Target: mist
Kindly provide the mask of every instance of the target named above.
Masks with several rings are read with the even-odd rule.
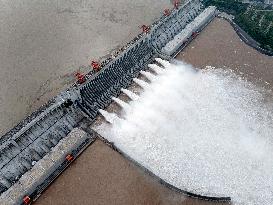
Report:
[[[160,62],[166,67],[162,69],[155,65],[150,65],[151,70],[158,71],[156,75],[151,73],[143,72],[141,74],[152,80],[149,84],[137,79],[133,81],[139,83],[143,90],[139,97],[134,95],[125,107],[122,118],[102,110],[100,111],[106,118],[112,115],[110,124],[106,122],[96,128],[99,133],[144,166],[155,174],[178,188],[195,193],[211,196],[231,196],[233,204],[258,205],[256,204],[272,205],[273,201],[273,145],[272,141],[273,131],[272,121],[273,111],[272,97],[268,99],[267,90],[256,86],[229,70],[225,69],[208,67],[202,71],[182,62],[176,62],[172,64],[165,62]],[[122,106],[124,104],[116,99],[114,100]]]

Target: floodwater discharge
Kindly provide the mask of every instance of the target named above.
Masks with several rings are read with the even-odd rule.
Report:
[[[272,98],[268,99],[268,91],[253,85],[231,71],[208,67],[204,70],[197,70],[182,62],[171,64],[162,61],[165,67],[164,72],[160,72],[148,87],[138,80],[134,80],[144,88],[138,100],[129,101],[130,109],[125,109],[122,119],[115,114],[104,111],[100,111],[111,123],[104,123],[96,128],[99,133],[151,171],[166,181],[181,189],[204,195],[215,196],[231,196],[233,204],[255,205],[259,204],[272,205],[273,201],[273,144],[272,140],[273,132],[272,118],[273,114],[273,107]],[[150,65],[149,67],[158,71],[160,70],[157,65]]]
[[[131,91],[127,89],[123,89],[122,87],[121,91],[127,95],[130,99],[135,100],[139,99],[139,96]]]
[[[150,85],[148,83],[140,79],[136,78],[134,78],[133,81],[141,87],[144,88],[146,88]]]
[[[125,109],[128,109],[129,108],[129,104],[127,104],[127,103],[123,101],[118,98],[113,97],[112,100],[114,101],[120,106]]]
[[[152,81],[156,78],[155,77],[152,73],[145,71],[141,71],[139,72],[149,80]]]

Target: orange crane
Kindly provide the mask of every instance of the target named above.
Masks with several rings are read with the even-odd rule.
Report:
[[[92,68],[97,72],[101,69],[101,67],[100,63],[96,61],[92,61],[91,64]]]
[[[169,9],[165,9],[164,11],[164,15],[167,16],[171,15],[170,14],[170,10]]]
[[[146,25],[143,25],[141,26],[143,33],[148,33],[150,31],[150,27]]]
[[[23,204],[26,205],[27,205],[31,204],[32,200],[31,200],[30,196],[24,196],[23,200]]]
[[[83,83],[86,81],[85,75],[79,72],[76,72],[75,75],[76,78],[78,83],[82,84]]]

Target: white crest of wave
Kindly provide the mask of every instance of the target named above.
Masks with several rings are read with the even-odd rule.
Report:
[[[158,76],[142,94],[138,100],[130,103],[131,109],[126,112],[123,120],[117,120],[111,125],[104,124],[97,129],[100,134],[117,145],[121,149],[154,173],[175,186],[182,189],[196,193],[213,196],[230,196],[235,204],[260,205],[273,205],[273,147],[272,106],[266,101],[262,90],[241,79],[230,71],[219,69],[208,69],[197,72],[188,65],[181,63],[177,65],[169,65],[163,62],[167,67],[165,73]]]

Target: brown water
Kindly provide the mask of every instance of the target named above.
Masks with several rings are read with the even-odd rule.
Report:
[[[214,203],[200,201],[188,198],[180,195],[167,189],[133,164],[98,140],[92,145],[55,181],[36,203],[41,205],[46,204],[66,204],[68,200],[71,204],[183,204],[187,205],[202,204],[212,204]],[[182,59],[198,67],[202,68],[208,65],[219,67],[228,67],[233,69],[238,73],[242,72],[247,78],[256,82],[257,78],[262,80],[258,82],[262,85],[270,87],[273,83],[272,66],[273,68],[273,58],[264,56],[246,45],[241,41],[228,23],[222,20],[216,19],[176,58]],[[112,109],[118,109],[114,104]]]
[[[55,1],[45,0],[0,0],[0,112],[0,136],[33,111],[74,81],[73,73],[79,66],[89,64],[91,59],[95,59],[108,54],[114,49],[124,44],[134,38],[140,31],[139,25],[152,23],[156,17],[159,17],[164,8],[170,7],[170,1],[166,0],[140,0],[136,1],[120,0],[111,1],[107,0],[70,0],[66,1],[62,0]]]
[[[178,204],[183,205],[205,205],[214,204],[223,205],[223,203],[212,203],[189,198],[173,191],[165,187],[138,167],[126,159],[99,140],[97,140],[94,144],[89,147],[49,188],[41,196],[34,205],[64,205],[68,203],[74,205],[78,204],[85,205],[93,204],[100,205],[114,204],[125,205],[131,204],[154,205],[174,205]]]
[[[213,66],[217,68],[229,68],[245,77],[249,80],[262,86],[269,88],[273,88],[273,58],[262,54],[247,45],[241,40],[228,22],[222,19],[217,18],[210,23],[194,41],[182,52],[177,57],[177,59],[183,60],[191,64],[196,67],[203,68],[206,66]]]

